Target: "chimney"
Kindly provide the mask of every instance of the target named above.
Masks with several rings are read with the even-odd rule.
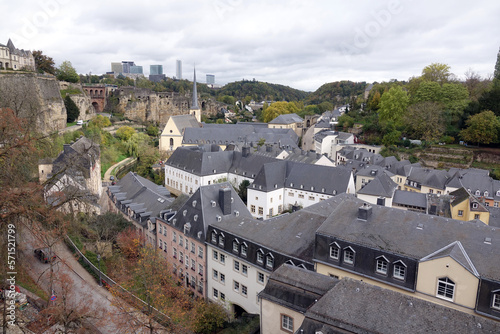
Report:
[[[231,192],[230,188],[222,188],[220,189],[219,190],[219,204],[222,211],[222,214],[225,215],[231,214]]]
[[[272,152],[272,145],[266,145],[266,152]]]
[[[71,145],[69,144],[64,144],[63,147],[63,151],[64,153],[68,153]]]
[[[360,208],[359,206],[358,215],[358,219],[364,220],[366,221],[371,216],[372,212],[372,206],[365,202]]]
[[[250,147],[246,146],[243,146],[242,149],[242,156],[244,157],[248,157],[250,153]]]

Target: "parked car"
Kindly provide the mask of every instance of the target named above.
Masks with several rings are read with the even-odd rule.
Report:
[[[39,248],[34,250],[35,255],[41,262],[46,263],[54,261],[56,258],[55,254],[49,251],[49,248]]]
[[[83,125],[83,120],[78,120],[76,124],[79,125]]]

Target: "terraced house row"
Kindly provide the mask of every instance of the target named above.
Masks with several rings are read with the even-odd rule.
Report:
[[[285,264],[339,279],[350,278],[395,291],[402,298],[407,295],[462,312],[500,319],[500,230],[476,220],[465,221],[367,203],[350,194],[339,194],[292,213],[265,220],[254,219],[229,182],[201,186],[177,211],[161,210],[157,217],[147,217],[148,232],[155,236],[157,249],[165,256],[178,278],[197,295],[222,303],[235,312],[260,313],[261,301],[260,295],[274,271]],[[130,208],[135,205],[132,200],[124,205]]]

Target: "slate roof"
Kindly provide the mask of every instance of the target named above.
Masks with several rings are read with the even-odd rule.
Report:
[[[416,259],[420,259],[456,241],[460,241],[480,275],[496,280],[500,280],[500,230],[478,222],[467,222],[409,211],[372,205],[372,213],[367,221],[358,220],[358,208],[362,205],[362,201],[342,194],[333,198],[339,198],[342,202],[338,204],[318,230],[319,234],[334,236],[346,241],[407,256]],[[485,238],[491,238],[491,244],[484,244]]]
[[[250,148],[250,154],[246,157],[240,152],[234,152],[232,162],[229,171],[230,173],[247,177],[253,179],[255,178],[265,163],[279,161],[273,157],[255,153],[253,148]]]
[[[290,113],[292,114],[282,114],[277,117],[268,123],[271,124],[285,124],[302,123],[303,121],[303,119],[296,114],[294,113]]]
[[[220,222],[214,222],[212,226],[223,231],[225,231],[243,239],[248,240],[282,254],[312,263],[316,230],[340,201],[337,196],[329,199],[327,204],[323,201],[310,206],[290,214],[283,215],[263,221],[251,218],[245,218],[237,217],[230,220],[223,220]]]
[[[290,161],[286,161],[281,163],[277,163],[267,166],[267,164],[263,167],[255,179],[251,187],[257,189],[267,191],[271,191],[283,185],[288,188],[327,194],[334,195],[346,192],[351,178],[352,172],[344,168],[308,164]]]
[[[206,146],[189,146],[185,147],[178,147],[166,162],[166,165],[182,169],[195,175],[202,176],[217,174],[222,173],[227,173],[230,169],[233,158],[233,151],[221,151],[218,147]]]
[[[412,181],[416,182],[421,185],[444,190],[446,186],[446,184],[450,177],[447,171],[442,170],[438,170],[426,168],[413,168],[407,178],[408,181]]]
[[[207,230],[209,224],[213,224],[217,222],[217,217],[221,216],[221,223],[227,220],[232,221],[236,218],[243,219],[252,217],[246,206],[228,182],[216,184],[198,187],[198,189],[169,220],[176,229],[184,233],[184,226],[190,223],[190,228],[185,234],[189,237],[200,240],[202,243],[205,239]],[[222,189],[228,189],[231,194],[232,201],[229,214],[224,215],[221,208],[220,195],[219,191]],[[238,211],[238,217],[235,216],[235,211]],[[177,223],[173,224],[174,218]]]
[[[310,307],[302,324],[295,333],[316,333],[320,331],[324,334],[341,333],[347,332],[352,333],[461,333],[467,334],[484,333],[500,333],[500,322],[479,316],[463,312],[417,298],[348,278],[344,278],[320,299]]]
[[[71,144],[65,144],[64,149],[53,162],[52,176],[61,173],[65,173],[70,174],[73,179],[81,184],[85,184],[85,179],[90,178],[90,171],[93,166],[95,166],[100,157],[100,150],[99,145],[94,143],[86,137],[82,136],[78,140]]]
[[[358,192],[358,194],[371,195],[376,196],[380,196],[388,198],[393,198],[394,193],[398,186],[390,177],[383,173],[372,180],[362,188]]]
[[[469,202],[471,212],[472,211],[481,212],[488,212],[488,208],[482,203],[473,195],[470,193],[464,188],[460,188],[456,190],[452,192],[451,191],[449,195],[451,198],[451,206],[455,206],[461,203],[466,200],[470,200],[470,204]],[[477,204],[477,208],[473,208],[472,205],[473,203]]]
[[[356,172],[356,177],[360,176],[375,177],[379,175],[385,174],[389,176],[393,176],[394,174],[383,167],[382,166],[374,165],[366,165],[365,167],[361,169]]]
[[[148,212],[150,218],[159,217],[161,211],[166,209],[174,200],[170,195],[169,191],[164,187],[156,184],[132,172],[129,172],[113,186],[108,187],[109,191],[119,200],[121,204],[125,204],[137,213],[143,213]]]
[[[449,173],[451,176],[447,184],[448,187],[459,188],[463,187],[469,190],[473,195],[479,190],[480,196],[484,196],[488,198],[493,198],[498,201],[500,198],[496,193],[500,188],[500,181],[492,179],[489,175],[489,171],[478,169],[450,169]],[[485,194],[487,191],[487,197]]]
[[[179,130],[182,134],[186,128],[200,128],[201,124],[197,121],[195,116],[191,114],[187,115],[179,115],[171,116],[171,118],[175,125]]]
[[[241,123],[239,124],[206,124],[201,128],[186,128],[184,134],[182,143],[187,145],[194,144],[208,144],[227,145],[248,142],[246,143],[257,142],[262,138],[268,143],[280,143],[281,146],[288,146],[291,148],[296,148],[299,138],[295,132],[291,129],[270,129],[248,124]]]
[[[259,297],[289,308],[301,313],[305,313],[308,308],[318,300],[336,284],[339,283],[337,279],[324,275],[306,269],[286,264],[284,264],[271,274],[265,288],[259,293]]]
[[[393,201],[392,200],[393,205],[398,204],[408,206],[415,206],[421,208],[425,210],[427,209],[427,194],[423,193],[413,192],[401,190],[396,190],[394,194]]]

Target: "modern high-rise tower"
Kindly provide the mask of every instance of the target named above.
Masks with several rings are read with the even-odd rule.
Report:
[[[215,75],[211,74],[206,74],[206,83],[209,84],[215,84]]]
[[[161,65],[150,65],[150,75],[162,75],[163,73],[163,66]]]
[[[182,79],[182,61],[180,60],[176,60],[176,79]]]

